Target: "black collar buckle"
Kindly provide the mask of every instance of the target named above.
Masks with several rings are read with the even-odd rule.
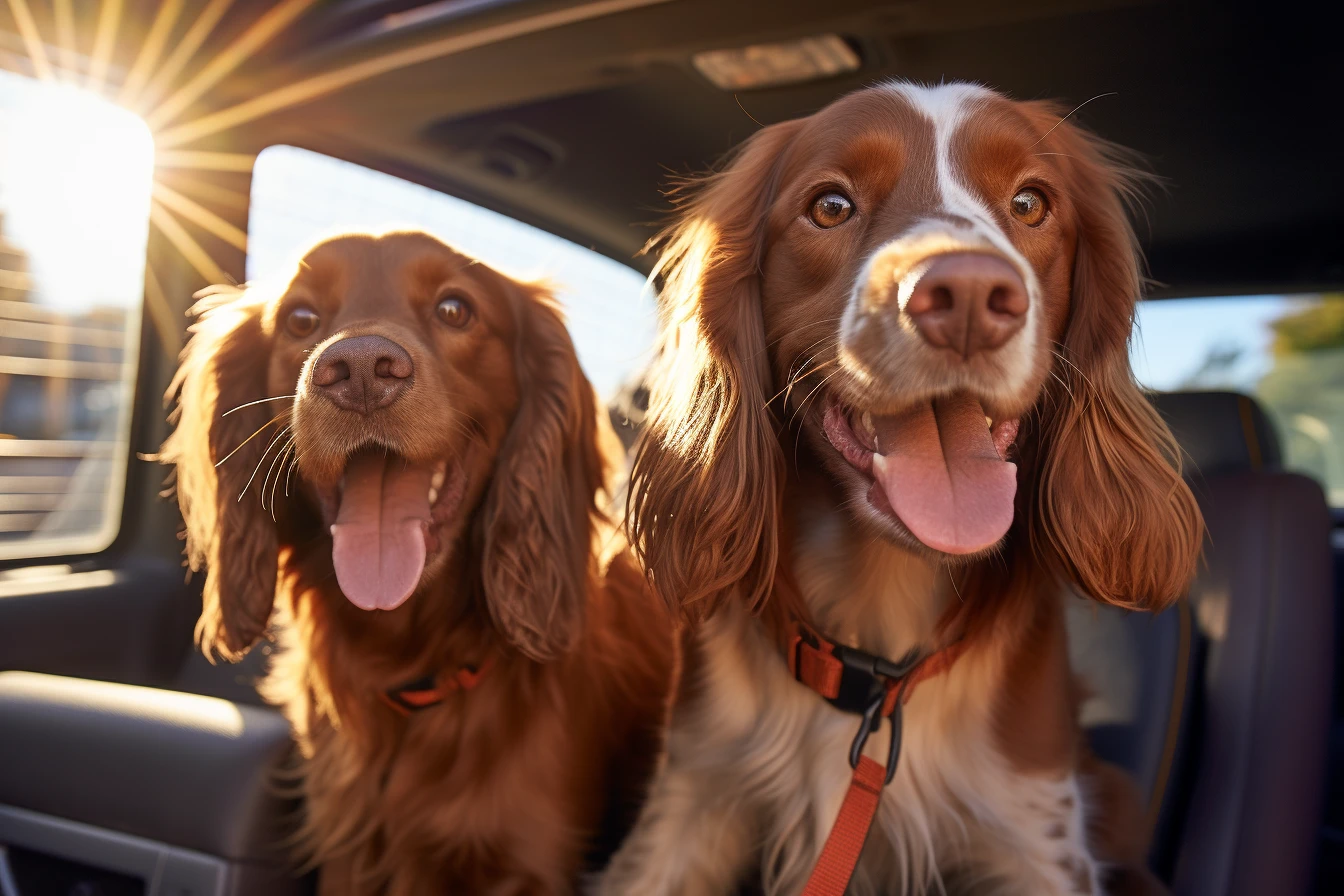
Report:
[[[879,709],[889,687],[900,684],[919,662],[919,648],[913,648],[897,662],[858,649],[835,643],[832,648],[832,655],[843,664],[837,696],[828,700],[834,706],[843,711],[865,716],[875,700]]]

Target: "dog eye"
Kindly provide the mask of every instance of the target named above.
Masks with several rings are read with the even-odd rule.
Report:
[[[465,327],[470,321],[472,314],[470,307],[462,298],[451,296],[440,300],[436,308],[436,314],[440,321],[449,326],[457,328]]]
[[[832,228],[843,223],[851,217],[854,211],[854,204],[849,198],[841,193],[833,191],[824,194],[815,199],[809,212],[810,220],[819,227],[826,229]]]
[[[1044,196],[1040,191],[1033,188],[1026,188],[1019,191],[1013,198],[1011,202],[1012,214],[1021,221],[1029,226],[1034,227],[1038,226],[1044,219],[1048,210],[1048,205]]]
[[[285,320],[285,326],[289,333],[295,337],[301,338],[311,335],[317,328],[320,322],[318,314],[312,309],[304,306],[299,306],[290,311]]]

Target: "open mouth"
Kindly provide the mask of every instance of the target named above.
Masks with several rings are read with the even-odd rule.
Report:
[[[464,476],[459,464],[445,460],[429,463],[414,463],[396,453],[367,447],[351,455],[339,484],[322,498],[328,519],[335,518],[331,526],[333,564],[341,590],[354,605],[366,610],[392,610],[406,601],[418,587],[428,559],[441,548],[439,533],[443,523],[454,515],[464,491]]]
[[[897,414],[874,414],[845,406],[833,396],[829,397],[822,428],[829,442],[851,466],[873,482],[866,497],[876,511],[898,523],[925,546],[949,554],[973,554],[994,546],[1005,536],[1013,520],[1017,466],[1005,458],[1018,432],[1018,419],[990,420],[978,399],[966,392],[923,402]]]

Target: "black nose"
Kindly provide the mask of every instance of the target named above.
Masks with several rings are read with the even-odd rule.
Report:
[[[365,335],[341,340],[327,347],[318,358],[312,369],[312,382],[319,392],[342,409],[366,414],[394,403],[407,389],[414,370],[412,360],[404,348],[391,340],[377,335]]]

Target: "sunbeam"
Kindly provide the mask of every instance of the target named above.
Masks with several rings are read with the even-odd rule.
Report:
[[[75,29],[72,0],[54,0],[53,13],[56,28],[57,48],[57,63],[62,81],[76,82],[81,65],[76,44]]]
[[[628,10],[667,3],[672,0],[601,0],[556,10],[408,47],[305,79],[164,131],[158,137],[158,144],[164,148],[175,148],[286,108],[301,104],[391,71],[483,46]]]
[[[176,358],[183,347],[182,318],[180,311],[176,310],[168,298],[153,267],[147,264],[145,270],[145,310],[149,317],[165,357]]]
[[[175,168],[247,173],[251,173],[257,156],[248,153],[190,150],[168,150],[158,154],[156,158],[156,166],[160,168]]]
[[[116,101],[123,105],[129,105],[145,86],[161,57],[168,38],[181,13],[184,0],[165,0],[160,6],[140,48],[117,95]]]
[[[102,90],[115,45],[115,39],[120,22],[123,5],[123,0],[102,0],[95,35],[86,84],[89,90],[98,93]]]
[[[155,71],[144,88],[139,94],[124,98],[123,102],[137,111],[142,111],[156,102],[171,86],[188,63],[195,55],[232,4],[233,0],[210,0],[159,69]]]
[[[9,5],[35,74],[40,80],[52,80],[54,76],[50,61],[30,9],[26,0],[9,0]]]
[[[203,279],[212,284],[229,283],[231,279],[206,250],[193,238],[167,208],[159,200],[151,204],[150,215],[151,222],[156,226]]]
[[[199,204],[160,182],[155,182],[153,189],[153,198],[170,210],[245,253],[247,245],[247,236],[245,232]]]
[[[157,130],[172,121],[194,102],[231,73],[311,6],[316,0],[284,0],[257,19],[232,43],[213,57],[192,77],[175,92],[145,116],[150,128]]]

